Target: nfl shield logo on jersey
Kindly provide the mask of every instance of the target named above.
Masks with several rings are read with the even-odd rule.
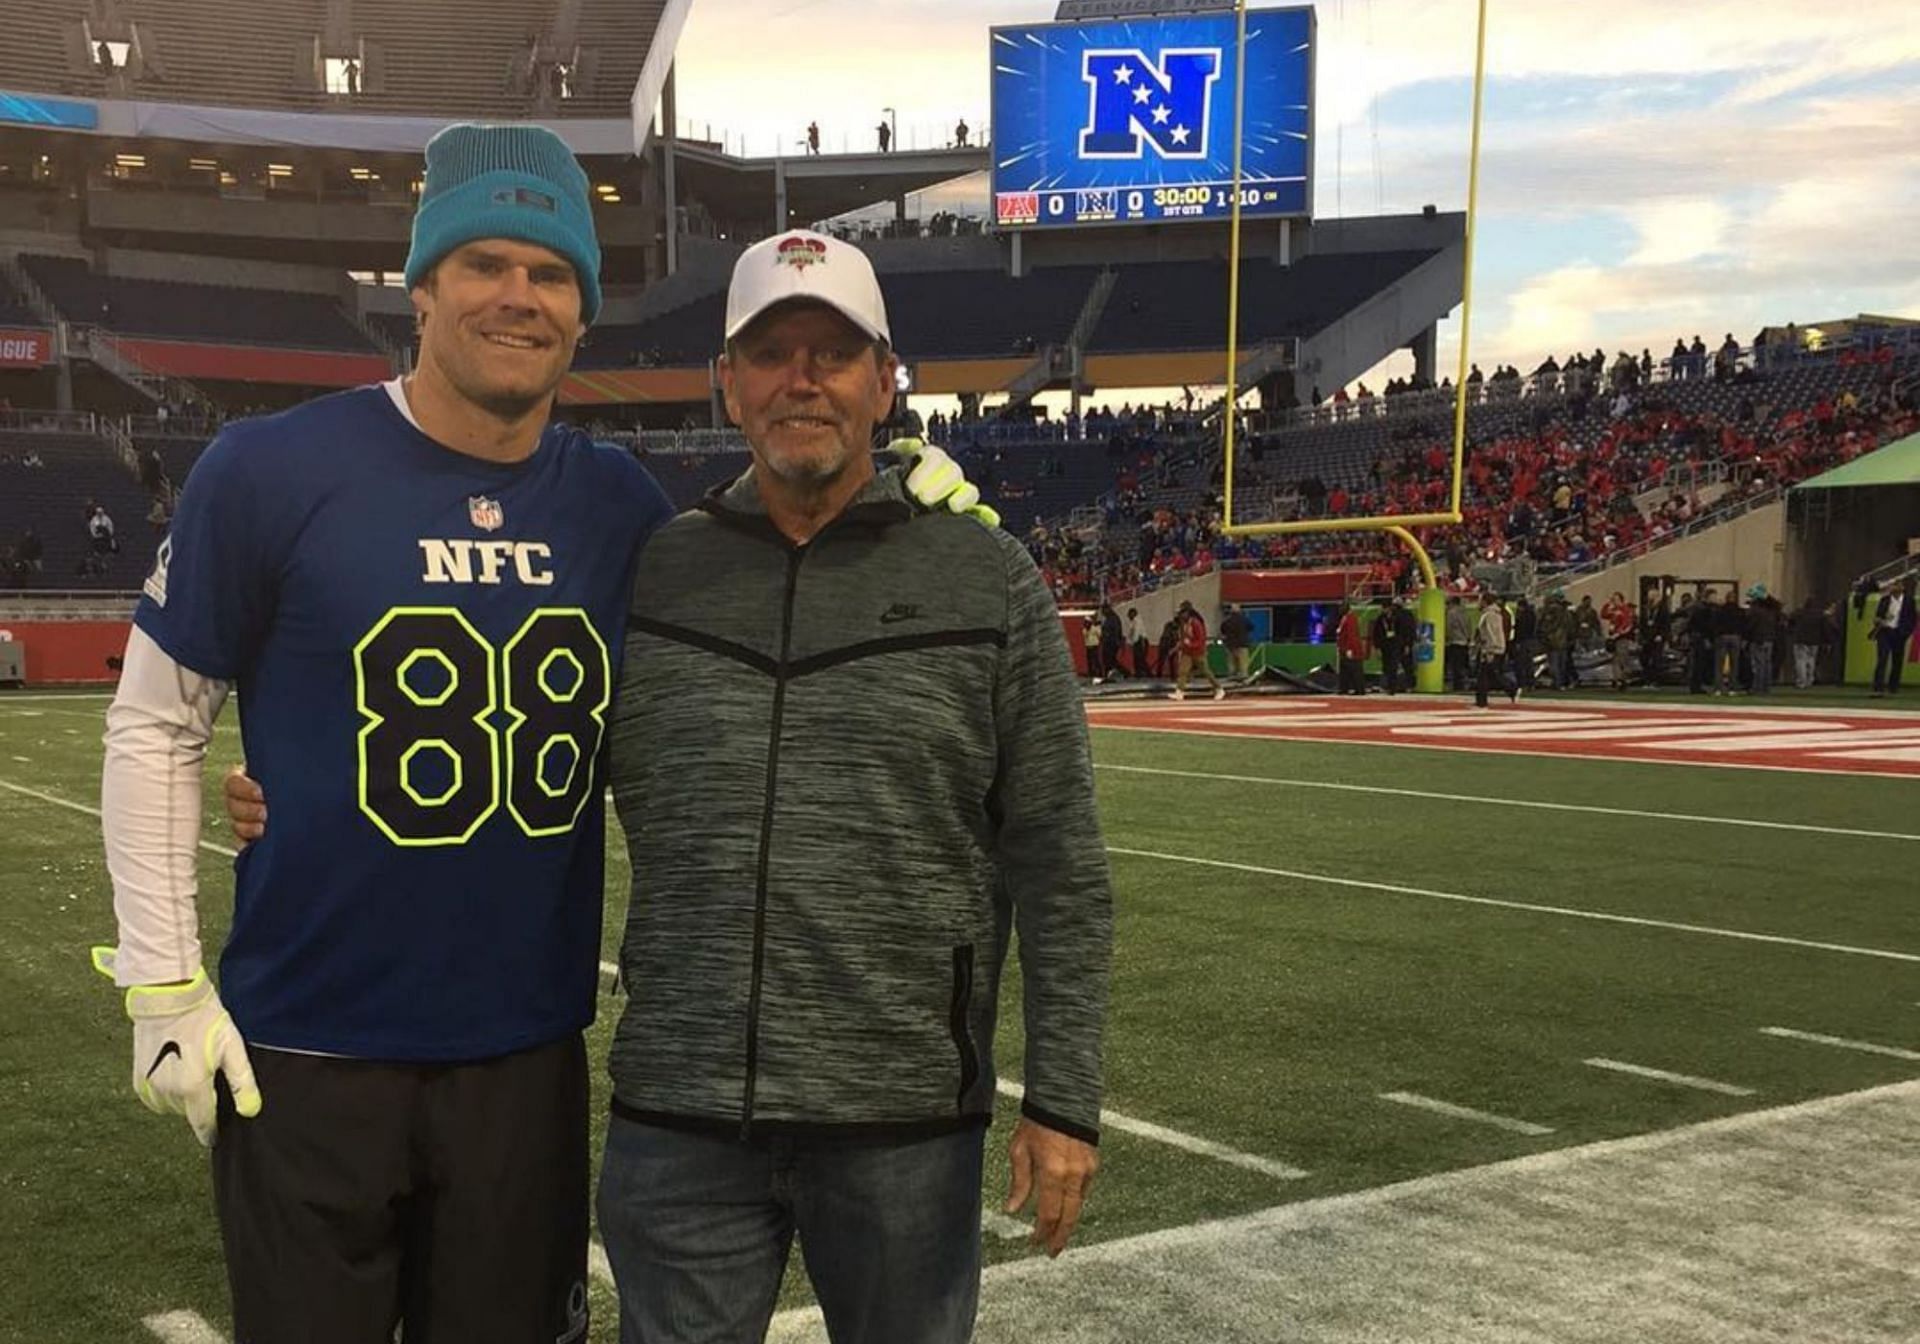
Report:
[[[497,530],[504,524],[504,516],[502,506],[498,501],[482,496],[468,498],[470,518],[474,526],[487,531]]]

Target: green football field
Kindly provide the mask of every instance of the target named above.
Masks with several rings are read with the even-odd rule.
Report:
[[[1118,909],[1102,1172],[1075,1245],[1116,1243],[1263,1210],[1920,1079],[1920,780],[1407,750],[1390,747],[1100,731],[1094,743]],[[0,1053],[0,1341],[224,1340],[225,1290],[205,1163],[181,1119],[149,1116],[128,1093],[127,1029],[117,994],[87,966],[86,949],[114,930],[96,819],[103,697],[0,697]],[[239,749],[231,721],[213,750],[201,881],[209,947],[217,947],[232,888],[211,786]],[[1003,1080],[1020,1079],[1018,979],[1010,974],[997,1057]],[[1006,1098],[990,1141],[987,1208],[999,1207],[1012,1105]],[[1034,1255],[1005,1220],[990,1216],[984,1238],[990,1265]],[[617,944],[627,874],[621,854],[610,857],[607,957]],[[596,1279],[594,1340],[617,1337],[612,1291]],[[619,1002],[608,996],[590,1044],[601,1055]],[[775,1337],[814,1338],[804,1315],[789,1312]],[[797,1273],[783,1306],[810,1300]]]

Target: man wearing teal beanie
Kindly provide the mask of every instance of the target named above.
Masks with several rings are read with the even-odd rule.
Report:
[[[591,326],[602,303],[599,276],[601,257],[590,207],[588,177],[564,142],[551,131],[532,125],[485,126],[460,123],[437,133],[426,147],[426,172],[420,205],[415,218],[405,278],[409,290],[420,287],[440,260],[463,244],[482,239],[516,239],[550,249],[571,263],[580,293],[581,323]]]
[[[605,712],[620,665],[631,576],[640,548],[674,508],[638,460],[551,418],[557,390],[600,303],[599,257],[585,174],[560,138],[540,127],[456,125],[432,138],[406,273],[421,327],[415,374],[229,425],[196,464],[136,615],[107,735],[102,817],[120,939],[95,960],[124,990],[134,1038],[133,1089],[152,1110],[184,1114],[210,1155],[238,1340],[351,1344],[471,1344],[584,1341],[587,1331],[588,1074],[582,1032],[596,1013],[603,890]],[[282,810],[236,871],[234,916],[215,983],[203,966],[193,879],[201,763],[224,697],[238,689],[247,764]]]

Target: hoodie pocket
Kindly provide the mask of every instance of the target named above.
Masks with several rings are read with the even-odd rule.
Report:
[[[956,1111],[962,1110],[969,1094],[979,1077],[979,1058],[968,1026],[973,985],[974,949],[973,944],[955,945],[952,951],[952,982],[949,1021],[949,1031],[958,1056],[959,1082],[956,1097]]]

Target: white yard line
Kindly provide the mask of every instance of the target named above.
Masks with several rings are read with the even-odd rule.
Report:
[[[1541,1137],[1554,1133],[1553,1128],[1448,1102],[1416,1093],[1395,1091],[1378,1094],[1380,1099],[1454,1119],[1470,1121],[1530,1137]]]
[[[176,1310],[147,1316],[142,1322],[148,1332],[167,1344],[226,1344],[225,1338],[198,1314],[187,1310]]]
[[[22,702],[48,702],[107,701],[113,699],[113,693],[109,692],[99,693],[68,693],[64,694],[42,693],[10,693],[0,694],[0,709]]]
[[[1652,820],[1708,824],[1814,834],[1920,842],[1920,833],[1907,833],[1648,810],[1472,795],[1392,787],[1097,763],[1097,771],[1340,792]]]
[[[1794,1040],[1841,1048],[1913,1062],[1920,1062],[1920,1052],[1899,1047],[1780,1027],[1766,1027],[1760,1029],[1761,1034],[1778,1038]]]
[[[101,817],[99,809],[65,799],[4,780],[0,780],[0,788],[97,819]],[[235,849],[205,840],[198,843],[201,849],[229,858],[238,856]],[[611,961],[601,960],[597,963],[600,974],[609,979],[616,979],[619,971],[617,964]]]
[[[79,803],[5,780],[0,780],[0,788],[78,813],[99,819],[102,814],[98,808]],[[237,850],[204,840],[198,843],[201,849],[230,858],[237,857]]]
[[[1755,1095],[1756,1090],[1711,1079],[1653,1068],[1601,1057],[1586,1058],[1582,1063],[1587,1066],[1723,1095],[1742,1097]]]
[[[596,1238],[589,1241],[588,1252],[588,1268],[590,1276],[600,1283],[613,1290],[616,1286],[609,1260],[603,1244]]]
[[[1283,1180],[1303,1179],[1309,1172],[1268,1158],[1249,1153],[1104,1108],[1100,1114],[1103,1127],[1122,1131],[1188,1152]],[[997,1080],[997,1090],[1002,1095],[1017,1100],[1025,1094],[1021,1084],[1003,1078]]]
[[[983,1229],[1000,1239],[1009,1241],[1025,1239],[1031,1235],[1032,1228],[1021,1220],[990,1209],[983,1212]]]
[[[1803,939],[1671,921],[1441,891],[1307,872],[1115,846],[1107,847],[1110,854],[1221,869],[1348,888],[1639,927],[1664,929],[1741,941],[1784,946],[1909,963],[1920,963],[1920,954]]]

